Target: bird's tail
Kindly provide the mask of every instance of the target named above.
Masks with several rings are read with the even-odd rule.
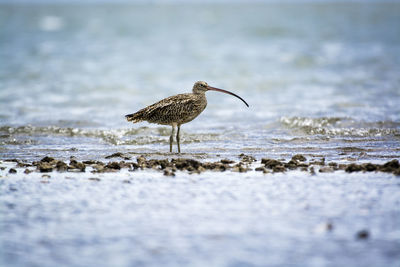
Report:
[[[138,112],[136,113],[125,115],[125,119],[126,117],[127,121],[132,121],[130,122],[136,123],[142,121],[141,117],[140,119],[141,115],[142,114],[138,114]]]

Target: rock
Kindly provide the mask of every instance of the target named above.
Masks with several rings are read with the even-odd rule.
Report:
[[[12,162],[19,163],[19,160],[17,159],[6,159],[3,161],[8,162]]]
[[[369,231],[367,230],[359,230],[361,231],[357,232],[356,237],[358,239],[368,239],[370,235]]]
[[[16,174],[17,172],[17,170],[13,168],[10,168],[9,171],[10,174]]]
[[[98,163],[94,160],[85,160],[87,161],[82,161],[82,163],[84,163],[86,165],[93,165]]]
[[[37,165],[37,169],[41,172],[51,172],[53,171],[53,167],[50,163],[46,162],[39,162],[39,165]]]
[[[338,167],[338,164],[335,162],[331,162],[327,165],[335,169],[339,168]]]
[[[304,156],[300,154],[297,154],[293,156],[292,159],[294,161],[299,161],[303,162],[306,161],[306,157],[304,157]]]
[[[100,164],[96,164],[91,167],[95,170],[92,171],[92,173],[100,172],[104,172],[105,167],[103,167],[105,166]]]
[[[26,174],[28,174],[32,172],[32,171],[27,168],[24,170],[25,175]]]
[[[378,168],[379,167],[375,164],[369,163],[365,163],[367,164],[362,164],[362,166],[364,170],[369,172],[376,171]]]
[[[124,154],[120,152],[117,152],[113,154],[105,157],[107,159],[113,158],[115,157],[119,157],[124,159],[125,160],[130,160],[131,158],[131,156]]]
[[[385,172],[393,172],[397,171],[400,167],[399,161],[396,159],[393,160],[388,162],[384,164],[380,167],[380,171]]]
[[[175,172],[170,168],[166,168],[163,173],[165,176],[173,176],[171,177],[175,176]]]
[[[81,162],[76,161],[75,159],[71,159],[70,162],[70,163],[67,170],[70,171],[74,171],[85,172],[86,165]]]
[[[30,167],[33,165],[31,164],[22,162],[18,162],[16,166],[16,167],[21,168],[26,167]]]
[[[198,161],[193,159],[184,159],[178,158],[180,159],[172,159],[171,162],[172,163],[174,164],[176,168],[180,170],[184,170],[188,168],[189,167],[191,167],[196,170],[198,169],[198,167],[202,165],[201,162]]]
[[[109,169],[120,170],[121,168],[120,164],[117,162],[109,162],[106,166],[105,164],[105,168]]]
[[[254,156],[246,155],[242,153],[242,154],[239,155],[239,157],[243,163],[244,162],[251,163],[256,161],[257,160],[253,157]]]
[[[363,170],[363,168],[361,166],[354,163],[353,163],[349,165],[348,165],[345,170],[345,171],[350,173],[354,172],[358,172]]]
[[[235,161],[227,159],[222,159],[219,161],[223,164],[231,164],[235,163]]]
[[[232,168],[232,171],[237,172],[243,173],[248,171],[248,168],[244,167],[242,162],[241,162],[237,164]]]
[[[51,157],[46,156],[39,161],[44,162],[51,163],[57,161],[55,159]]]
[[[146,162],[146,158],[143,156],[138,156],[140,157],[136,157],[138,158],[136,159],[138,164],[141,165]]]
[[[272,169],[278,166],[284,167],[283,163],[274,159],[267,159],[263,158],[261,161],[261,163],[265,165],[265,167],[266,167],[270,169]]]
[[[278,165],[272,168],[273,172],[285,172],[286,170],[284,166],[282,165]]]
[[[335,170],[331,167],[325,166],[321,168],[320,167],[319,172],[324,173],[330,173],[334,171]]]
[[[338,170],[345,170],[347,167],[347,165],[345,164],[339,164],[338,166]]]
[[[62,172],[64,172],[68,170],[68,165],[62,161],[59,161],[57,162],[55,168],[56,166],[57,171]]]
[[[298,166],[297,161],[291,160],[289,162],[284,164],[285,167],[291,170],[297,169]]]

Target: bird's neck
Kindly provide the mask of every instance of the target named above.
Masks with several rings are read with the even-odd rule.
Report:
[[[205,96],[205,91],[199,90],[193,90],[193,94],[197,95],[201,95]]]

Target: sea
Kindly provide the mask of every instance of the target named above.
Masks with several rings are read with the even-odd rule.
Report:
[[[117,152],[150,158],[193,158],[201,161],[238,160],[241,153],[257,158],[289,159],[300,153],[307,158],[342,163],[381,163],[400,158],[400,1],[305,1],[148,1],[0,1],[0,165],[7,166],[0,173],[0,266],[363,266],[400,266],[400,179],[392,174],[339,172],[313,175],[299,171],[278,174],[215,172],[192,174],[179,171],[173,179],[153,170],[102,174],[98,182],[91,180],[92,173],[77,174],[51,173],[51,178],[43,178],[41,173],[9,175],[10,159],[32,162],[47,156],[68,161],[72,155],[78,160],[104,160],[105,156]],[[126,121],[125,116],[171,95],[191,92],[194,82],[206,81],[209,85],[231,91],[245,99],[249,106],[229,95],[211,91],[207,92],[208,107],[194,120],[181,126],[181,154],[169,152],[170,126],[143,123],[133,124]],[[369,232],[367,240],[357,239],[357,231]]]

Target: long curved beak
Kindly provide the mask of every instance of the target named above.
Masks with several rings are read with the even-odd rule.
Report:
[[[249,107],[249,106],[246,101],[239,96],[229,91],[213,87],[209,86],[207,86],[207,88],[208,90],[217,91],[232,95],[238,98],[244,102],[247,107]]]

